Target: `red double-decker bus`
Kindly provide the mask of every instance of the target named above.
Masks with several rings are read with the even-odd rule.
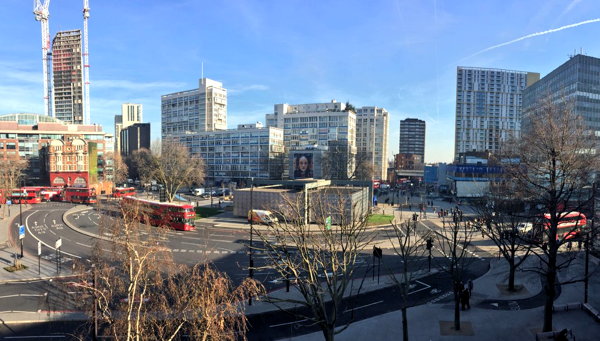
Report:
[[[61,188],[55,187],[42,187],[40,193],[43,202],[44,201],[50,201],[55,200],[60,196],[61,192]]]
[[[177,230],[190,231],[195,229],[193,222],[195,215],[194,207],[189,204],[166,203],[136,198],[131,196],[122,198],[121,205],[130,208],[138,210],[138,218],[143,222],[148,223],[153,226],[167,227]]]
[[[61,195],[61,200],[66,202],[86,204],[92,204],[97,202],[97,200],[95,188],[79,187],[81,188],[75,187],[70,187],[65,189]]]
[[[112,194],[113,197],[117,198],[121,198],[129,196],[133,196],[137,193],[136,192],[135,188],[131,187],[128,187],[124,188],[115,188]]]
[[[21,203],[26,204],[34,204],[41,203],[41,197],[40,193],[41,191],[41,187],[23,187],[19,189],[13,189],[11,193],[10,198],[13,204],[17,204]]]
[[[557,238],[562,237],[565,239],[571,239],[579,236],[584,229],[586,228],[587,224],[587,219],[584,214],[579,212],[574,211],[572,212],[566,212],[560,215],[558,224],[557,229]],[[544,216],[544,228],[549,230],[550,224],[550,214],[546,213]]]

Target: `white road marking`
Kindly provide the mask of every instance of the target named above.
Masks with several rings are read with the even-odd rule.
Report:
[[[273,328],[281,326],[293,324],[302,322],[307,321],[309,320],[307,319],[302,319],[304,320],[299,320],[291,322],[284,323],[272,325],[268,326],[272,328]]]
[[[361,309],[378,304],[382,303],[384,301],[382,300],[380,301],[374,302],[372,303],[357,307],[350,309],[344,311],[344,313]]]
[[[22,297],[37,297],[44,296],[44,294],[14,294],[12,295],[8,295],[0,296],[0,299],[3,298]]]

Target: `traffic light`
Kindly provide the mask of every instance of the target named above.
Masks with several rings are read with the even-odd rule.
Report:
[[[427,250],[431,250],[433,246],[433,240],[430,238],[428,238],[426,242],[426,246]]]

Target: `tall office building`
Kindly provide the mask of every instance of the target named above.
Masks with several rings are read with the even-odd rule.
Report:
[[[420,156],[421,162],[424,162],[425,144],[426,123],[422,120],[414,118],[408,118],[400,121],[399,154],[411,154]]]
[[[227,129],[227,90],[223,88],[222,83],[205,78],[199,80],[199,88],[191,90],[173,93],[161,96],[161,118],[162,128],[161,135],[163,140],[171,138],[175,138],[185,143],[191,140],[191,135],[206,131],[214,131]],[[185,138],[190,136],[190,140]]]
[[[131,155],[135,151],[141,149],[141,148],[150,149],[151,139],[151,134],[150,123],[135,123],[123,129],[120,132],[120,152],[122,156],[127,156]]]
[[[579,115],[593,136],[600,137],[600,59],[593,57],[580,54],[574,56],[534,84],[524,90],[523,95],[523,103],[524,121],[526,121],[529,114],[533,112],[538,103],[544,99],[549,98],[554,102],[562,102],[566,103],[574,110],[575,114]]]
[[[143,109],[142,104],[124,103],[121,108],[121,115],[115,115],[115,148],[114,146],[115,153],[121,153],[121,142],[120,138],[122,130],[136,123],[141,123],[143,119]]]
[[[386,109],[377,107],[363,107],[356,109],[356,136],[357,160],[366,157],[373,165],[373,178],[381,180],[387,178],[387,142],[389,123],[389,114]]]
[[[54,112],[56,118],[66,123],[77,124],[84,124],[83,89],[83,71],[81,35],[81,30],[74,30],[72,31],[62,31],[57,33],[52,43],[52,61],[54,92]]]
[[[336,165],[344,165],[344,170],[336,169],[334,178],[346,178],[351,175],[354,168],[354,157],[356,153],[356,113],[352,110],[346,110],[346,104],[333,100],[328,103],[298,104],[274,104],[274,113],[266,115],[267,126],[283,129],[284,135],[284,144],[287,151],[301,150],[318,147],[329,148],[336,150],[335,161]]]
[[[467,67],[457,67],[456,115],[455,130],[455,160],[462,153],[476,151],[484,151],[497,152],[501,148],[501,143],[512,136],[516,137],[520,136],[520,130],[522,111],[522,94],[524,89],[540,79],[539,73],[520,71]]]

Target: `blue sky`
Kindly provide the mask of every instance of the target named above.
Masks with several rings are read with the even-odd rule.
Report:
[[[358,106],[379,106],[390,111],[389,158],[398,151],[399,120],[409,117],[421,118],[427,122],[426,162],[449,161],[453,158],[456,66],[488,67],[538,72],[544,75],[566,61],[571,54],[582,49],[585,54],[600,58],[600,21],[533,37],[477,54],[484,49],[531,34],[600,17],[600,2],[595,0],[463,1],[425,0],[421,1],[287,0],[228,1],[138,0],[90,0],[91,15],[89,23],[92,121],[103,125],[106,131],[112,132],[114,115],[119,113],[121,102],[143,103],[145,121],[152,123],[153,139],[160,136],[160,95],[197,87],[203,62],[205,76],[222,82],[228,90],[228,124],[232,129],[238,124],[264,120],[264,114],[271,113],[276,102],[292,104],[326,102],[334,99]],[[19,112],[43,113],[40,24],[34,20],[31,0],[0,0],[0,114]],[[53,0],[50,6],[50,24],[51,38],[58,30],[82,29],[82,0]]]

